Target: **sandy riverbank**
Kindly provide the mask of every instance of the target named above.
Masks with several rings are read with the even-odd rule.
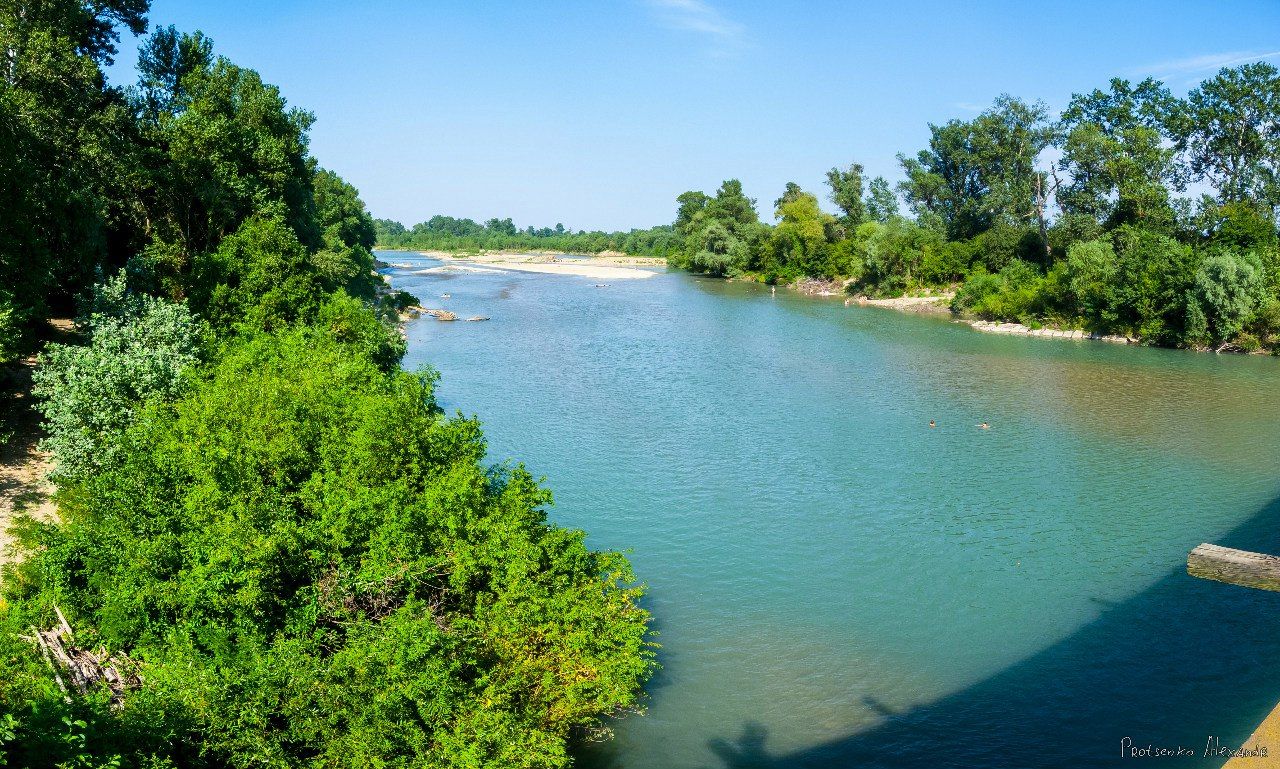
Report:
[[[878,306],[905,312],[951,314],[950,303],[955,293],[944,293],[935,295],[921,296],[908,296],[880,299],[873,299],[860,296],[853,298],[851,302],[863,306]]]
[[[654,276],[657,272],[640,267],[665,267],[665,259],[614,255],[567,259],[545,254],[490,253],[459,257],[453,254],[441,252],[418,252],[425,256],[447,261],[441,267],[447,268],[468,265],[479,265],[475,269],[490,269],[576,276],[605,281],[614,280],[646,279]]]

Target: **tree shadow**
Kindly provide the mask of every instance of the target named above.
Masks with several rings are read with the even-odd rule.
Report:
[[[1280,595],[1191,578],[1181,562],[1152,586],[1125,601],[1098,600],[1100,615],[1069,636],[1026,659],[947,697],[897,713],[864,696],[862,701],[882,717],[874,727],[793,752],[769,752],[767,730],[759,723],[746,723],[738,739],[714,739],[708,744],[725,769],[822,769],[1037,767],[1045,769],[1144,765],[1142,759],[1122,756],[1122,739],[1130,737],[1134,746],[1190,750],[1191,755],[1148,759],[1145,764],[1216,767],[1225,763],[1223,755],[1205,755],[1206,743],[1215,736],[1221,746],[1240,747],[1280,698]],[[1280,498],[1216,543],[1248,550],[1280,553]],[[1257,767],[1276,765],[1280,744],[1268,747],[1271,758],[1258,759]],[[1188,552],[1198,542],[1186,542]]]

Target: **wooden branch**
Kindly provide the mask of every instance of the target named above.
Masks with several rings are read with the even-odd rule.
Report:
[[[1188,555],[1187,573],[1195,577],[1264,590],[1280,591],[1280,557],[1271,555],[1233,549],[1203,542]]]

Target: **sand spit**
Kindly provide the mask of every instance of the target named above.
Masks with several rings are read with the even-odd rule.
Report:
[[[652,258],[620,256],[602,256],[570,259],[544,254],[484,254],[461,257],[439,252],[420,252],[425,256],[449,261],[432,270],[440,270],[477,265],[483,267],[470,267],[471,270],[502,270],[584,277],[599,280],[617,280],[646,279],[652,277],[657,272],[638,268],[666,266],[664,260]]]

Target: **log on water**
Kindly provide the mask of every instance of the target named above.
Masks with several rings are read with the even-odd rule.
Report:
[[[1196,547],[1188,556],[1187,569],[1190,576],[1264,590],[1280,591],[1280,557],[1271,555],[1239,550],[1206,543]]]

